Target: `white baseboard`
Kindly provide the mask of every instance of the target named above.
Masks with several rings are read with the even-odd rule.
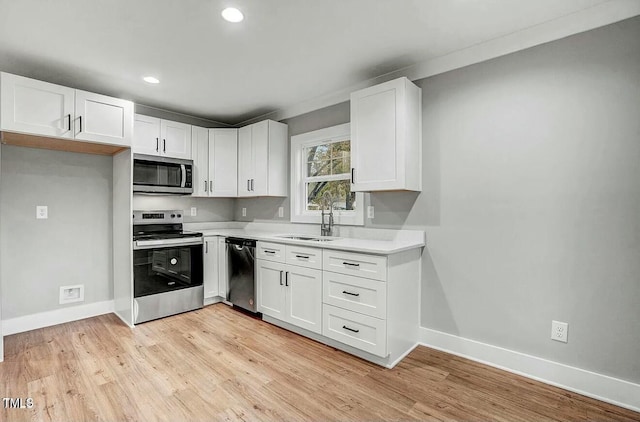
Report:
[[[434,330],[421,327],[420,336],[420,343],[425,346],[466,358],[571,391],[625,408],[640,412],[640,385],[619,379],[529,355]]]
[[[114,312],[114,300],[109,300],[81,305],[65,307],[60,309],[34,314],[3,320],[2,321],[2,335],[5,336],[50,326],[78,320],[109,313]]]

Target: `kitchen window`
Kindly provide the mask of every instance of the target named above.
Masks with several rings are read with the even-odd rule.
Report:
[[[291,222],[320,223],[320,216],[322,207],[330,198],[333,203],[335,224],[350,225],[363,225],[363,194],[351,192],[350,141],[350,124],[347,123],[291,137],[291,155],[292,159],[291,176],[292,189],[291,208]]]

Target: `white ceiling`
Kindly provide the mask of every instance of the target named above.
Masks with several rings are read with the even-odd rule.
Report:
[[[87,90],[130,99],[137,103],[232,124],[348,88],[364,81],[473,46],[584,11],[623,0],[139,0],[0,0],[0,70]],[[245,15],[244,23],[232,24],[220,19],[220,10],[229,5],[240,8]],[[141,80],[145,75],[154,75],[162,81],[159,85],[148,85]]]

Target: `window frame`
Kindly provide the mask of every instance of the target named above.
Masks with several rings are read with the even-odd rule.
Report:
[[[310,211],[306,209],[305,171],[307,162],[304,150],[308,147],[347,140],[351,141],[350,123],[329,127],[297,135],[291,137],[291,197],[290,208],[291,222],[321,224],[321,211]],[[334,224],[339,225],[364,225],[364,193],[355,191],[357,210],[334,210]],[[344,180],[342,177],[335,180]]]

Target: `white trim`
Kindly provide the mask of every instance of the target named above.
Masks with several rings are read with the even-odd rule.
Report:
[[[350,100],[350,93],[361,89],[404,76],[413,81],[418,80],[529,48],[617,22],[640,14],[640,2],[636,0],[610,0],[582,10],[497,38],[490,40],[438,57],[347,87],[342,90],[318,97],[238,123],[238,127],[266,119],[279,121]]]
[[[2,320],[2,333],[5,336],[64,323],[83,319],[113,312],[114,308],[114,300],[107,300],[109,301],[96,302],[84,305],[72,306],[50,311]]]
[[[304,195],[301,196],[302,187],[305,182],[303,176],[305,161],[303,155],[303,151],[305,147],[316,144],[320,142],[325,143],[337,142],[350,139],[351,134],[350,129],[350,122],[297,135],[291,137],[291,175],[290,179],[291,189],[290,212],[290,218],[292,222],[305,223],[320,224],[321,217],[319,211],[307,211],[304,202]],[[356,192],[356,202],[357,206],[355,211],[334,211],[334,220],[336,225],[364,225],[364,195],[360,192]]]
[[[459,356],[536,380],[625,408],[640,412],[640,385],[619,379],[518,352],[426,328],[420,327],[420,343],[425,346]]]

